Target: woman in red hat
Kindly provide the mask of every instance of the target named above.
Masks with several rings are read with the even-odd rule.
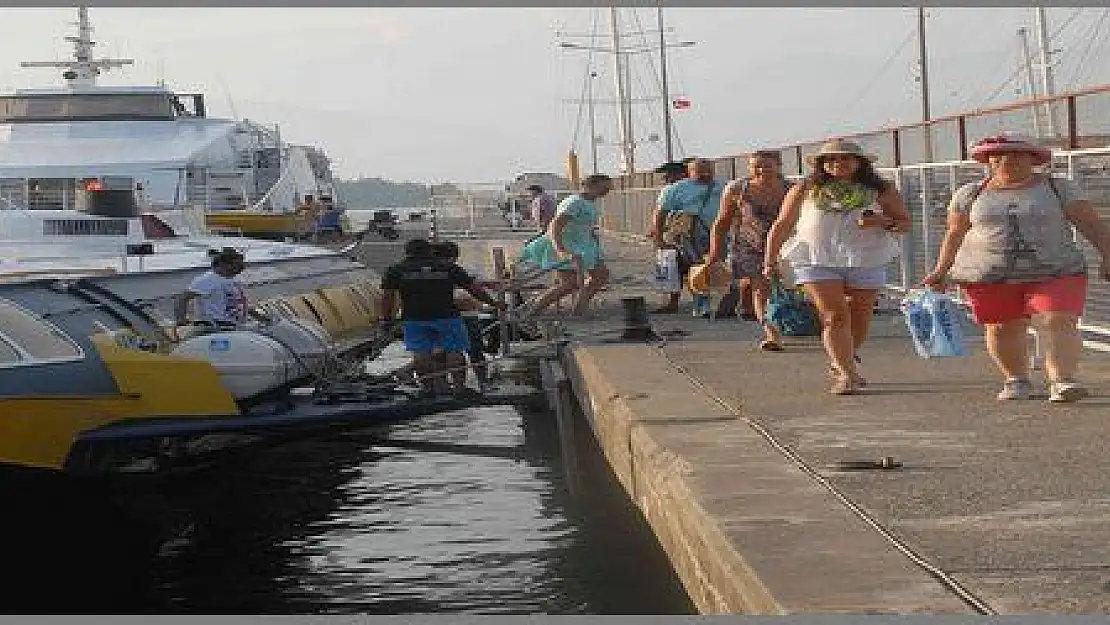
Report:
[[[980,140],[973,148],[971,158],[990,167],[987,179],[965,185],[955,192],[948,208],[947,230],[933,271],[922,282],[940,289],[947,282],[958,283],[970,305],[976,322],[984,327],[987,348],[1005,380],[998,400],[1029,399],[1033,394],[1030,370],[1028,330],[1033,324],[1044,347],[1050,402],[1075,402],[1088,394],[1076,379],[1082,341],[1077,322],[1083,311],[1087,290],[1086,261],[1073,236],[1072,226],[1093,244],[1102,257],[1100,274],[1110,280],[1110,232],[1076,183],[1036,171],[1051,162],[1051,151],[1019,135],[1007,134]]]

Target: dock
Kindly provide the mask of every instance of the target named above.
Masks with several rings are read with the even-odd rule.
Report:
[[[605,233],[605,251],[614,279],[586,320],[565,320],[567,342],[557,363],[612,470],[650,526],[698,610],[702,614],[879,613],[985,614],[1106,612],[1110,607],[1110,463],[1102,442],[1110,406],[1110,354],[1087,351],[1081,372],[1093,395],[1081,403],[1060,405],[1044,401],[998,402],[999,380],[977,337],[972,335],[972,357],[923,360],[916,356],[899,314],[877,314],[870,341],[861,349],[861,373],[871,382],[858,396],[829,396],[825,357],[817,338],[787,338],[785,353],[759,352],[757,324],[736,319],[705,320],[685,314],[651,316],[652,327],[663,340],[623,342],[621,298],[640,296],[657,303],[648,281],[654,252],[643,238]],[[491,247],[518,245],[524,234],[504,233],[463,240],[464,261],[481,262]]]

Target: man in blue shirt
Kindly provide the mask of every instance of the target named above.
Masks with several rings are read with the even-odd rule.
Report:
[[[669,244],[665,240],[666,222],[670,213],[685,213],[693,216],[693,226],[689,232],[680,234],[673,244],[679,248],[680,267],[684,279],[690,267],[702,261],[709,249],[710,229],[719,211],[724,184],[714,179],[713,163],[708,159],[694,158],[688,162],[687,177],[664,187],[658,198],[658,206],[654,216],[652,234],[657,248]],[[710,313],[708,296],[694,296],[694,315],[707,317]],[[665,307],[655,312],[676,312],[680,294],[674,293]]]

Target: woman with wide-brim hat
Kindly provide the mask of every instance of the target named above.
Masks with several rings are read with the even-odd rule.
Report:
[[[1073,236],[1073,226],[1101,253],[1101,276],[1110,280],[1110,232],[1077,184],[1036,170],[1051,163],[1051,151],[1022,135],[1009,133],[983,139],[974,145],[970,156],[990,169],[985,180],[966,184],[954,193],[948,208],[947,230],[933,271],[922,282],[939,289],[949,282],[958,284],[971,307],[976,322],[984,327],[986,346],[1004,379],[999,400],[1029,399],[1034,395],[1030,373],[1028,332],[1031,324],[1036,327],[1044,349],[1050,402],[1074,402],[1089,394],[1076,380],[1082,341],[1077,322],[1083,311],[1087,290],[1087,263]]]
[[[822,323],[822,340],[831,363],[830,371],[834,380],[829,392],[839,395],[852,394],[867,383],[857,371],[857,352],[867,337],[878,291],[886,284],[886,266],[901,252],[897,235],[909,231],[911,221],[899,192],[892,183],[878,176],[873,167],[874,157],[865,153],[858,144],[844,140],[833,140],[823,144],[817,152],[807,158],[812,173],[803,183],[792,188],[785,197],[778,217],[770,229],[766,246],[763,273],[769,279],[774,279],[780,257],[791,262],[797,283],[801,284],[819,311]],[[787,240],[792,230],[796,234]]]

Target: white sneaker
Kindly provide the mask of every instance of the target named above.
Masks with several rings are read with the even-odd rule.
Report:
[[[1032,394],[1032,385],[1029,380],[1014,379],[1005,381],[1002,389],[997,396],[997,400],[1029,400]]]
[[[1089,395],[1088,391],[1083,387],[1077,383],[1065,381],[1059,381],[1050,383],[1050,392],[1049,401],[1054,402],[1074,402],[1084,398]]]

